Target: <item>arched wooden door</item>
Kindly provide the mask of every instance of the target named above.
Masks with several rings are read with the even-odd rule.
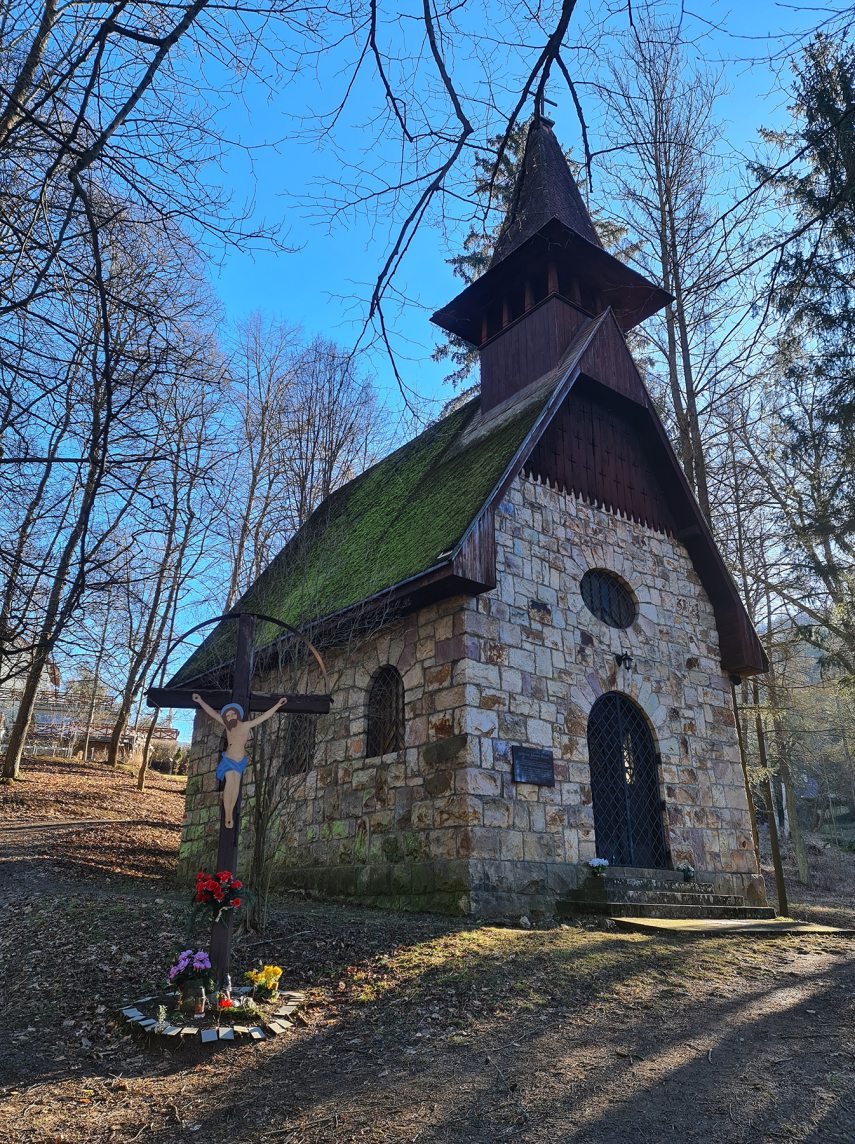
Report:
[[[659,787],[658,756],[652,735],[643,712],[630,698],[618,692],[607,692],[596,701],[590,712],[587,730],[597,855],[608,860],[611,865],[653,868],[665,868],[667,858]]]

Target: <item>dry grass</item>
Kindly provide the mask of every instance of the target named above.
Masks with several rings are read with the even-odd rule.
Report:
[[[855,855],[831,845],[823,835],[807,835],[808,856],[812,883],[811,887],[802,886],[798,881],[798,870],[793,847],[785,846],[782,854],[790,915],[806,920],[845,927],[855,927]],[[776,887],[768,841],[768,831],[760,829],[762,867],[770,903],[776,902]]]

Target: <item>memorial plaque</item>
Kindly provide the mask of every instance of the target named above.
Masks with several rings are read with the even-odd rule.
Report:
[[[552,751],[514,745],[512,746],[513,774],[514,781],[553,787],[555,782],[553,755]]]

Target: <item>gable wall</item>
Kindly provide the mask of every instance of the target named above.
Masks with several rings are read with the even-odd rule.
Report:
[[[603,387],[580,379],[536,446],[526,464],[526,472],[567,490],[648,524],[659,531],[674,533],[675,523],[662,480],[651,459],[661,451],[652,442],[648,416],[642,406],[609,392]]]
[[[480,732],[480,765],[500,779],[502,795],[512,808],[512,828],[484,836],[481,894],[532,895],[571,888],[576,874],[566,866],[596,856],[586,733],[588,713],[598,696],[608,690],[623,691],[645,711],[662,757],[660,790],[667,806],[668,837],[674,864],[687,861],[710,873],[724,891],[762,898],[728,681],[720,668],[718,638],[712,608],[682,544],[669,537],[527,477],[518,478],[497,512],[497,589],[476,598],[470,624],[479,643],[478,658],[467,663],[464,678],[481,688],[482,720],[471,728]],[[610,628],[588,612],[579,593],[581,577],[590,566],[610,569],[628,581],[639,601],[639,619],[626,631]],[[514,742],[553,749],[557,781],[554,788],[515,784],[511,777],[511,747]],[[630,669],[617,666],[614,655],[627,651],[634,659]]]

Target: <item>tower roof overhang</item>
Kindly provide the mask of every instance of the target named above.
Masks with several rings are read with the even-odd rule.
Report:
[[[579,283],[583,298],[586,290],[597,293],[599,310],[610,308],[622,330],[628,331],[672,301],[672,295],[626,264],[618,260],[601,246],[590,241],[557,218],[552,218],[431,317],[435,324],[474,345],[480,345],[482,316],[487,308],[499,298],[541,273],[545,274],[550,263],[554,263],[566,278]]]

